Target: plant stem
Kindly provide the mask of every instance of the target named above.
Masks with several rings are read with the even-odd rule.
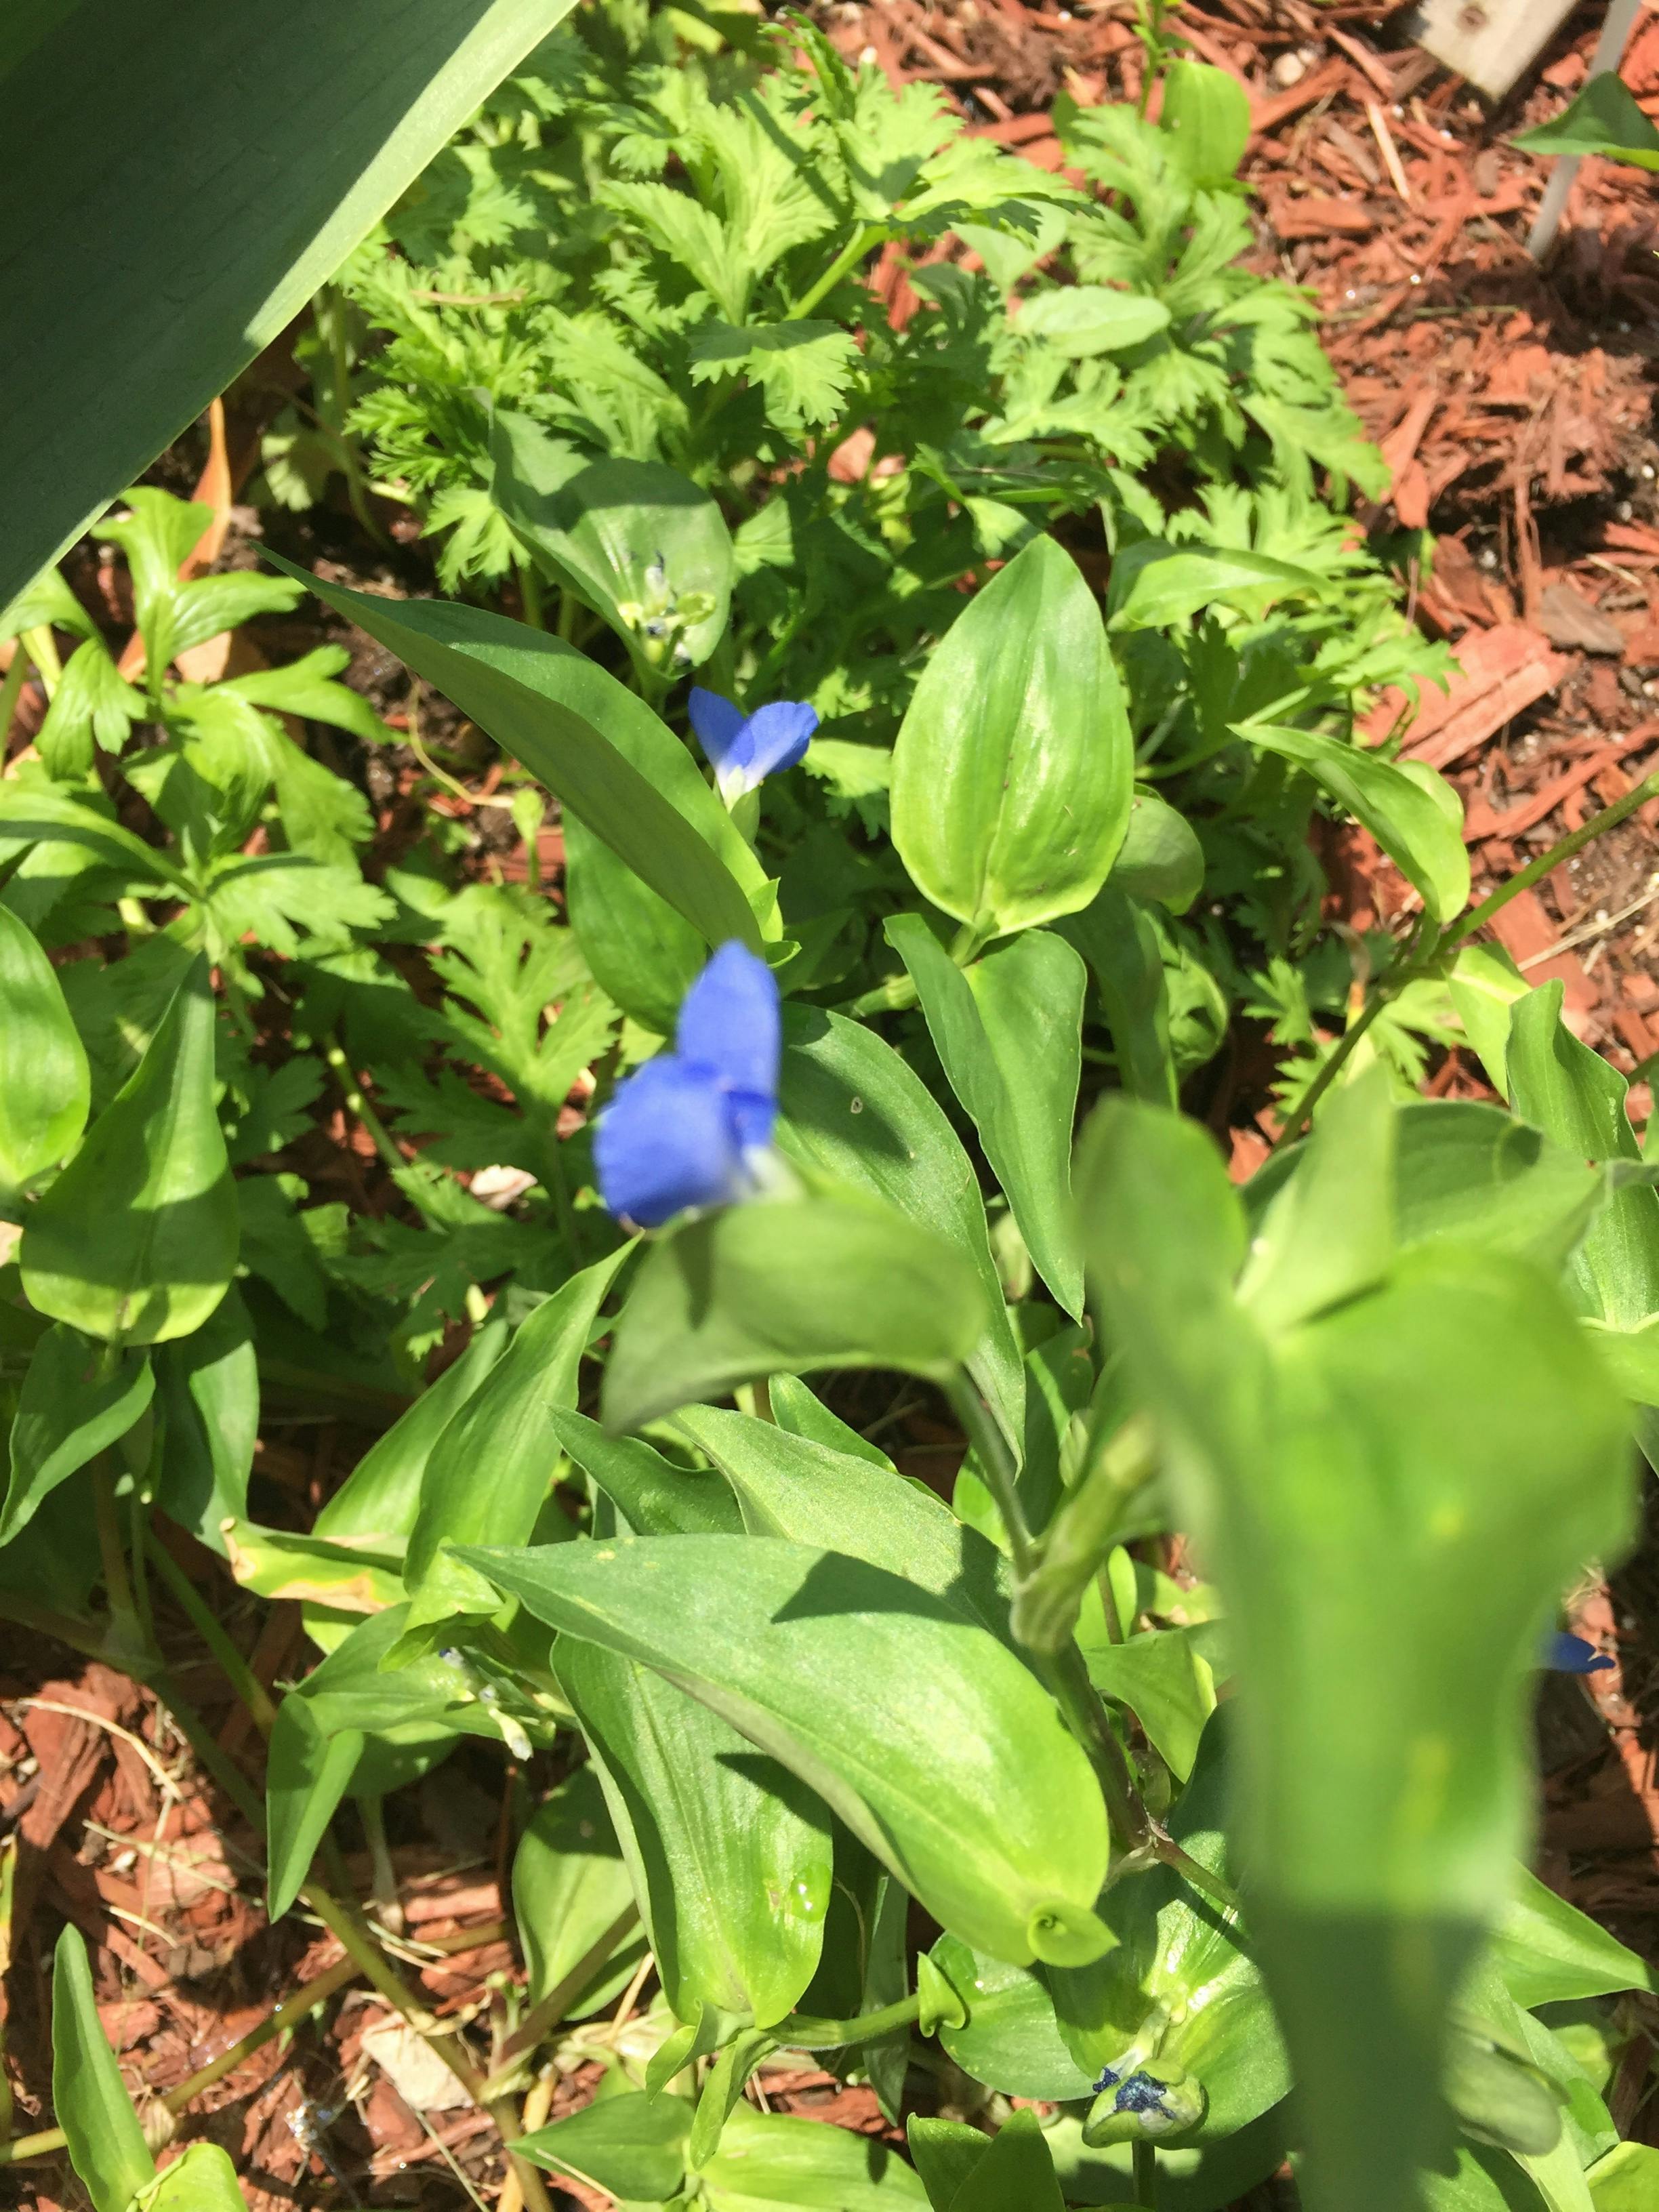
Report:
[[[1017,1579],[1023,1581],[1030,1573],[1036,1557],[1034,1540],[1018,1493],[1012,1460],[1000,1426],[965,1370],[957,1366],[945,1386],[945,1393],[978,1459],[983,1478],[994,1499],[1009,1540],[1010,1554]]]
[[[565,2016],[566,2009],[608,1959],[637,1919],[636,1909],[630,1904],[552,1990],[533,2007],[501,2049],[485,2087],[492,2094],[503,2094],[518,2065]]]
[[[21,690],[32,663],[20,638],[15,641],[12,659],[0,687],[0,752],[8,742]]]
[[[514,556],[525,622],[528,626],[544,631],[546,627],[540,581],[532,563],[522,556]]]
[[[1136,2204],[1156,2212],[1158,2200],[1158,2179],[1156,2146],[1150,2140],[1135,2140],[1133,2145],[1133,2166]]]
[[[23,632],[21,642],[36,669],[49,702],[53,699],[63,672],[62,665],[50,625],[40,625]]]
[[[780,2046],[811,2051],[839,2049],[877,2040],[898,2028],[913,2024],[920,2017],[921,1995],[914,1994],[869,2014],[836,2021],[791,2014],[766,2032]]]
[[[883,242],[886,234],[884,225],[872,224],[863,227],[830,264],[817,282],[793,305],[785,320],[805,319],[833,289],[874,246]]]
[[[396,1173],[402,1174],[409,1165],[364,1095],[341,1042],[337,1038],[325,1048],[324,1058],[340,1082],[347,1110],[362,1123],[386,1164]]]
[[[1278,1152],[1294,1142],[1361,1040],[1394,995],[1413,977],[1404,973],[1391,988],[1388,978],[1375,987],[1371,996],[1359,1016],[1352,1022],[1270,1148],[1270,1153]]]
[[[113,1476],[106,1464],[94,1468],[93,1481],[95,1522],[104,1580],[112,1617],[112,1642],[117,1649],[138,1652],[146,1648],[127,1568]]]
[[[161,1577],[204,1639],[263,1735],[268,1736],[276,1719],[276,1705],[196,1587],[152,1528],[144,1527],[144,1549]]]
[[[1659,795],[1659,772],[1655,773],[1525,866],[1457,923],[1443,931],[1433,949],[1436,954],[1470,936],[1516,896],[1574,856],[1588,844],[1620,824],[1647,801]]]

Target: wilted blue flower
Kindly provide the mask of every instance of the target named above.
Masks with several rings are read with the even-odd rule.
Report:
[[[735,941],[715,951],[685,996],[678,1022],[675,1050],[659,1054],[622,1084],[597,1123],[593,1152],[601,1194],[609,1211],[642,1227],[657,1227],[688,1208],[720,1206],[753,1194],[776,1117],[781,1032],[778,987],[764,963]]]
[[[820,719],[812,706],[802,702],[776,702],[765,704],[746,718],[733,702],[717,693],[694,685],[689,695],[688,708],[692,727],[715,774],[717,787],[728,807],[746,793],[757,787],[767,775],[795,765],[804,756]]]
[[[1584,1674],[1612,1669],[1615,1663],[1613,1658],[1597,1651],[1588,1641],[1567,1632],[1555,1632],[1546,1638],[1540,1664],[1548,1670]]]

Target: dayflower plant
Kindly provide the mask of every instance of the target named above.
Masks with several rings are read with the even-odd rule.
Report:
[[[696,685],[690,690],[687,707],[692,727],[714,772],[717,788],[728,808],[770,775],[794,766],[802,759],[820,720],[815,709],[805,702],[780,701],[764,704],[747,717],[731,699]]]
[[[778,986],[764,963],[735,940],[719,948],[687,992],[678,1018],[674,1050],[659,1054],[622,1084],[596,1127],[594,1155],[601,1195],[611,1214],[645,1228],[657,1227],[687,1209],[720,1206],[755,1194],[761,1180],[776,1115],[781,1038]]]

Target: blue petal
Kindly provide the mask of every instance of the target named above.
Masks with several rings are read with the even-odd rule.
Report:
[[[747,727],[746,719],[733,702],[707,689],[693,686],[688,698],[689,719],[704,753],[718,775],[731,758],[735,742]]]
[[[775,702],[761,707],[749,719],[747,726],[748,745],[737,749],[736,757],[743,767],[747,779],[745,788],[754,788],[765,776],[793,767],[803,757],[820,720],[815,709],[805,702]]]
[[[1585,1674],[1612,1669],[1615,1663],[1613,1658],[1599,1652],[1588,1641],[1569,1632],[1557,1632],[1547,1638],[1540,1663],[1549,1670]]]
[[[765,963],[734,940],[719,948],[689,990],[682,1005],[677,1030],[677,1052],[682,1061],[708,1073],[728,1091],[768,1109],[776,1098],[781,1048],[781,1028],[778,987]],[[770,1135],[769,1117],[763,1134],[744,1141],[764,1143]]]
[[[744,1187],[742,1134],[726,1093],[710,1072],[689,1066],[676,1054],[664,1053],[622,1084],[596,1125],[593,1151],[601,1196],[611,1213],[648,1228],[660,1225],[688,1208],[725,1204],[742,1194]]]

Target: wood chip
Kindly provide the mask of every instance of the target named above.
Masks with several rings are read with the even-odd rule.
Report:
[[[1455,677],[1446,695],[1425,685],[1421,708],[1410,725],[1405,754],[1441,769],[1459,760],[1495,734],[1523,709],[1557,688],[1571,665],[1539,632],[1516,623],[1468,633],[1456,647],[1462,673]],[[1358,727],[1363,741],[1376,744],[1389,734],[1409,704],[1404,695],[1392,689]]]

